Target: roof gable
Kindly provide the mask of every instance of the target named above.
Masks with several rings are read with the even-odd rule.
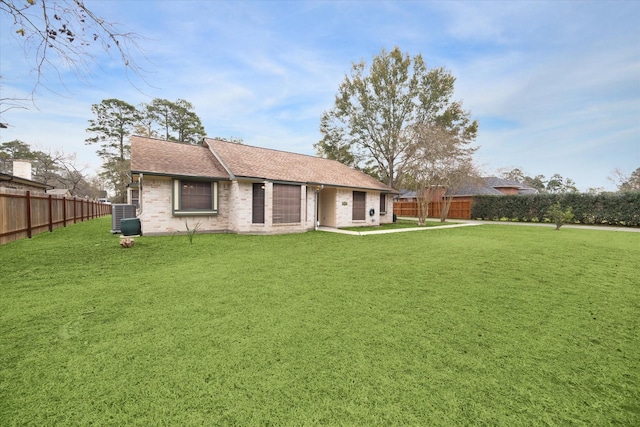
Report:
[[[229,179],[229,174],[207,148],[201,145],[194,145],[167,141],[144,137],[131,136],[131,168],[132,172],[174,176],[184,176]]]

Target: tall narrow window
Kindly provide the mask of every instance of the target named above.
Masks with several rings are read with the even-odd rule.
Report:
[[[257,224],[264,224],[265,202],[265,183],[254,183],[253,186],[252,209],[252,223]]]
[[[366,218],[366,193],[364,192],[354,191],[353,194],[352,217],[352,220],[357,221],[364,221]]]
[[[139,208],[139,190],[137,189],[133,190],[131,190],[131,204],[135,205],[137,207],[135,208]]]
[[[380,214],[385,214],[386,212],[386,194],[382,193],[380,195],[380,205],[379,210]]]
[[[292,223],[301,223],[301,186],[297,185],[279,184],[273,184],[273,224]]]

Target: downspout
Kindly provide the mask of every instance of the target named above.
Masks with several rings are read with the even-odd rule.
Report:
[[[139,206],[138,218],[140,218],[143,212],[143,204],[142,191],[143,173],[140,173],[139,176],[138,196]]]

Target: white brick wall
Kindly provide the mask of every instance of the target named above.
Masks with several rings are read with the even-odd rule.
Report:
[[[272,204],[273,184],[269,182],[265,183],[265,224],[252,224],[252,182],[246,181],[218,182],[218,214],[209,216],[173,216],[171,207],[172,189],[172,179],[167,177],[143,176],[141,191],[140,209],[139,214],[143,234],[150,235],[181,233],[187,232],[185,222],[188,222],[190,228],[199,223],[199,232],[268,233],[266,234],[301,232],[314,228],[315,210],[315,193],[307,190],[305,185],[301,186],[301,222],[297,224],[272,224]]]
[[[143,234],[149,235],[179,233],[186,232],[186,221],[192,229],[198,222],[200,232],[225,231],[229,230],[229,213],[228,190],[229,182],[220,182],[218,187],[219,199],[219,213],[214,216],[173,216],[171,207],[172,185],[172,179],[167,177],[144,176],[141,186],[140,210],[139,214]]]
[[[393,216],[393,211],[392,196],[386,196],[387,212],[384,216],[380,214],[380,193],[374,191],[366,192],[366,215],[364,221],[352,221],[353,193],[354,190],[348,189],[338,189],[336,196],[336,228],[344,227],[378,225],[382,223],[388,223],[392,222]],[[374,209],[375,213],[373,217],[369,216],[370,209]]]
[[[199,223],[199,232],[223,232],[267,234],[302,232],[314,229],[316,218],[316,187],[301,186],[301,222],[297,224],[272,224],[273,183],[265,182],[265,224],[252,224],[252,181],[218,182],[218,214],[209,216],[173,216],[171,207],[172,187],[172,179],[167,177],[144,176],[142,180],[139,216],[141,220],[142,232],[147,235],[181,233],[186,232],[185,222],[188,222],[190,228]],[[366,201],[366,221],[352,221],[353,189],[337,189],[336,194],[336,227],[344,227],[362,225],[373,225],[392,222],[392,196],[387,197],[387,214],[381,216],[379,210],[379,192],[367,192]],[[371,218],[368,213],[371,208],[375,209],[375,215]]]

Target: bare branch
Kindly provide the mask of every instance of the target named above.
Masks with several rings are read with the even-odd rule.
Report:
[[[31,69],[36,74],[32,95],[41,86],[52,89],[46,85],[47,76],[51,73],[55,74],[59,82],[64,85],[62,73],[65,69],[73,71],[79,79],[85,80],[96,62],[93,46],[97,43],[104,52],[116,51],[126,72],[131,71],[143,81],[145,72],[135,61],[134,54],[143,54],[137,42],[141,37],[134,33],[122,31],[119,24],[107,21],[97,15],[80,0],[0,0],[0,11],[12,18],[14,31],[22,42],[25,56],[31,64]]]

